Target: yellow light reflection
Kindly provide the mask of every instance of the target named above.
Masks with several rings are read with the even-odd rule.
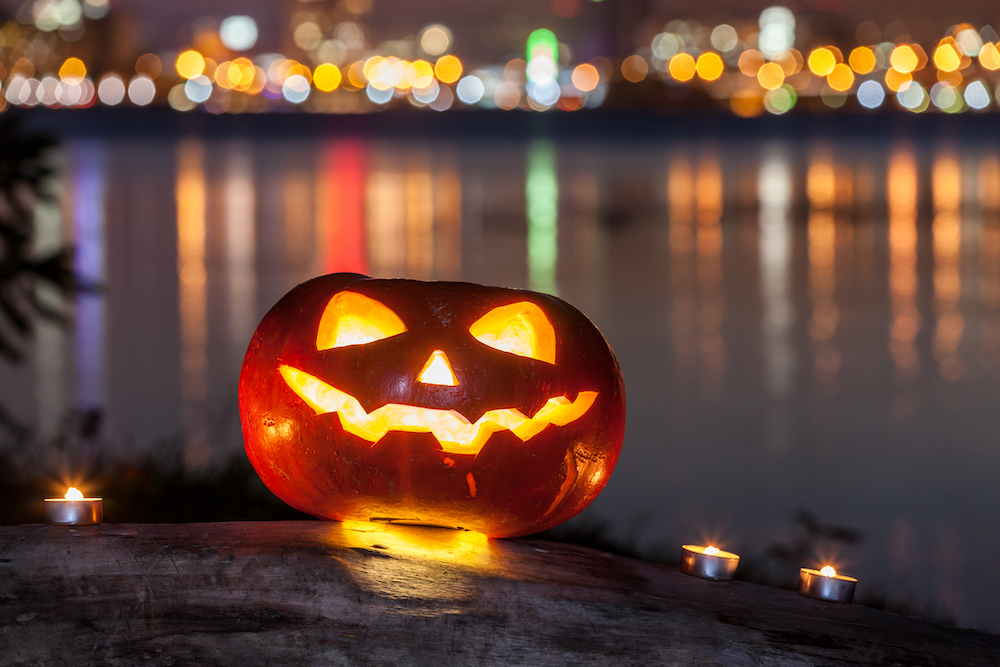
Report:
[[[723,208],[723,181],[720,163],[714,155],[703,159],[696,174],[695,191],[697,218],[697,275],[699,295],[701,306],[698,316],[698,346],[703,367],[702,374],[702,392],[708,396],[719,396],[724,389],[726,350],[722,330],[724,318],[724,299],[722,285],[722,256],[723,234],[720,222]]]
[[[473,580],[466,580],[468,570],[490,569],[494,561],[491,541],[481,533],[446,528],[352,521],[330,522],[328,530],[331,546],[338,550],[333,558],[351,558],[351,566],[345,569],[361,589],[388,599],[408,600],[407,607],[410,613],[428,614],[457,613],[476,595],[477,588]],[[461,607],[448,608],[447,604],[461,602]],[[387,557],[371,557],[372,553]]]
[[[412,277],[426,279],[431,277],[434,265],[434,215],[433,182],[429,167],[416,157],[405,175],[406,221],[406,256],[407,274]]]
[[[935,162],[932,177],[932,186],[935,208],[935,215],[932,230],[935,265],[933,278],[937,323],[934,333],[934,355],[942,378],[948,381],[957,381],[963,376],[965,366],[959,353],[964,327],[964,318],[959,306],[961,291],[960,256],[961,252],[961,171],[957,158],[949,153],[941,153]]]
[[[888,236],[890,265],[889,286],[893,318],[890,327],[890,351],[896,367],[896,384],[903,385],[914,383],[920,375],[920,362],[915,343],[921,324],[921,316],[915,300],[918,286],[917,265],[917,168],[913,153],[909,149],[896,148],[890,158],[887,175],[887,195],[889,207],[889,225]],[[906,418],[916,408],[915,399],[904,394],[897,399],[893,412]]]
[[[434,205],[436,237],[435,266],[435,274],[438,278],[449,279],[460,277],[462,263],[462,181],[457,169],[452,165],[445,165],[440,167],[434,178]]]
[[[671,289],[670,328],[676,368],[683,370],[693,370],[697,355],[695,328],[696,324],[696,303],[694,295],[694,230],[695,182],[694,173],[689,160],[676,155],[670,162],[667,173],[667,199],[669,212],[670,282]]]
[[[405,180],[398,170],[379,165],[371,170],[366,189],[366,204],[368,240],[368,250],[373,273],[377,275],[399,275],[404,271],[406,255]]]
[[[207,358],[206,290],[207,274],[205,264],[206,214],[206,191],[202,143],[195,140],[186,140],[179,145],[177,158],[178,168],[176,184],[180,328],[181,340],[181,393],[182,409],[181,420],[185,436],[184,462],[189,469],[203,466],[209,458],[210,450],[206,434]]]
[[[237,144],[229,147],[225,168],[224,213],[226,265],[229,315],[229,335],[232,349],[236,352],[236,363],[242,363],[241,349],[252,335],[256,322],[256,273],[254,264],[256,243],[255,221],[256,199],[251,149],[246,144]]]
[[[979,297],[984,312],[980,333],[980,360],[993,378],[1000,377],[1000,158],[995,154],[982,158],[979,169],[980,231],[979,246],[980,250]]]
[[[356,398],[307,373],[286,365],[281,365],[279,369],[287,385],[318,414],[337,413],[344,431],[375,444],[391,431],[430,433],[438,440],[444,453],[477,455],[493,433],[508,430],[524,442],[545,430],[549,425],[564,426],[580,418],[591,408],[599,392],[580,391],[572,402],[565,395],[552,397],[530,418],[515,408],[488,410],[475,423],[456,411],[389,403],[367,413]]]
[[[813,313],[809,325],[809,331],[814,343],[814,376],[817,388],[822,393],[834,393],[837,388],[841,356],[834,343],[834,338],[839,321],[840,312],[835,300],[836,278],[836,228],[833,211],[814,208],[810,212],[808,227],[808,245],[810,269],[809,282]]]

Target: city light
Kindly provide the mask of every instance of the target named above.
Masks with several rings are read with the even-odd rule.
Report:
[[[386,108],[483,109],[572,112],[612,104],[621,109],[722,106],[739,116],[782,115],[794,110],[878,109],[889,98],[895,111],[951,113],[998,110],[993,101],[1000,82],[1000,38],[992,26],[955,23],[930,39],[923,24],[921,34],[910,34],[900,20],[885,26],[863,20],[849,39],[801,11],[773,5],[756,16],[731,16],[726,22],[704,23],[691,19],[673,19],[649,31],[653,37],[635,52],[595,54],[594,43],[580,43],[580,32],[558,36],[549,28],[530,29],[525,21],[504,20],[507,46],[490,45],[498,54],[507,49],[502,62],[475,62],[462,53],[462,37],[443,22],[430,23],[412,33],[383,37],[375,45],[365,18],[370,2],[350,0],[343,15],[320,7],[294,12],[278,36],[289,52],[254,52],[260,41],[258,17],[231,15],[219,22],[203,16],[182,31],[174,48],[151,47],[125,56],[134,62],[134,74],[117,65],[109,68],[93,23],[114,15],[119,6],[104,0],[33,0],[17,19],[0,24],[0,94],[6,105],[80,108],[93,105],[140,107],[165,104],[180,112],[202,107],[214,114],[287,109],[326,113],[370,113]],[[556,15],[585,19],[578,2],[558,0],[551,8]],[[630,86],[634,92],[616,96],[615,89]]]

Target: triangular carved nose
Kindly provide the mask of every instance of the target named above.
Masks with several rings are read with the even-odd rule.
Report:
[[[418,377],[418,381],[422,383],[429,384],[447,386],[457,386],[459,383],[454,373],[448,358],[442,350],[435,350],[430,356]]]

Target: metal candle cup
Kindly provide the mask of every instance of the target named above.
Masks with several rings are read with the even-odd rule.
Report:
[[[64,498],[50,498],[44,499],[46,524],[53,525],[85,526],[102,524],[103,520],[103,498],[84,498],[80,492],[75,489],[71,488]]]
[[[829,601],[851,603],[853,599],[858,579],[838,574],[831,568],[829,574],[811,568],[800,568],[800,578],[799,593],[812,598]]]
[[[703,578],[715,580],[732,580],[739,562],[739,555],[719,550],[714,547],[706,547],[694,545],[682,545],[682,557],[680,567],[681,572]]]

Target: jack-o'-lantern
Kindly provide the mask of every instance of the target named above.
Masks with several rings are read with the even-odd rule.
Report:
[[[368,278],[354,274],[335,274],[314,279],[293,289],[275,305],[258,326],[245,357],[239,384],[240,415],[248,458],[268,488],[291,506],[323,519],[384,521],[461,527],[495,536],[523,535],[549,528],[580,512],[603,489],[619,457],[624,432],[625,402],[623,380],[616,360],[604,337],[584,315],[561,299],[539,293],[461,283]]]

